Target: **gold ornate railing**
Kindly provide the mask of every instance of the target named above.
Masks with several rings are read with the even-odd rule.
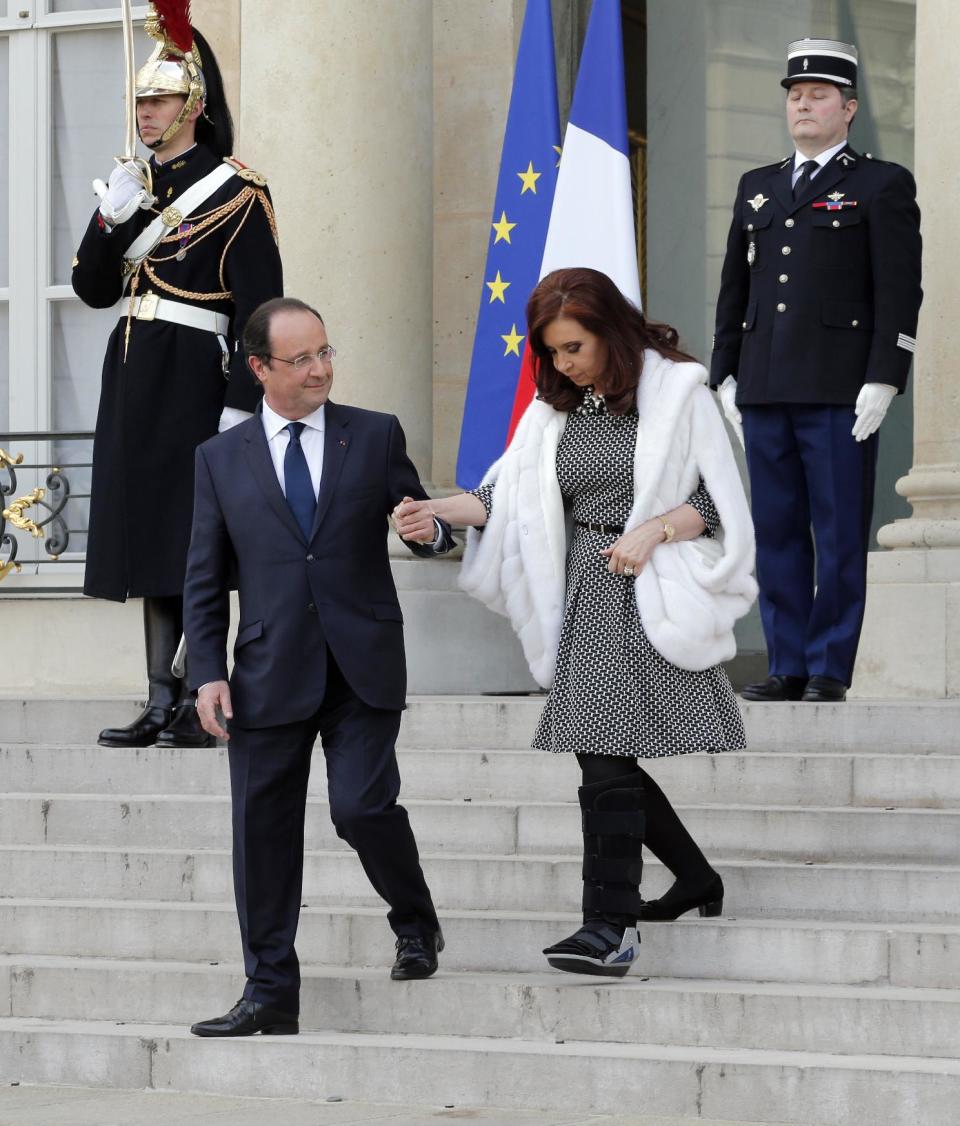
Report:
[[[47,557],[30,560],[32,566],[55,563],[71,548],[71,536],[86,534],[83,526],[70,527],[70,518],[79,511],[79,503],[89,498],[89,492],[78,491],[74,484],[77,477],[90,469],[91,461],[44,460],[42,454],[33,461],[25,461],[25,454],[16,447],[28,445],[41,450],[68,444],[93,441],[91,432],[49,432],[0,433],[0,576],[0,582],[8,575],[22,571],[22,563],[18,556],[22,545],[21,536],[44,540],[43,547]],[[73,550],[70,558],[82,560],[82,554]],[[31,480],[21,482],[28,474]]]

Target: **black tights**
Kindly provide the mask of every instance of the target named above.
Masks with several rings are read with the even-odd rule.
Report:
[[[654,779],[639,766],[637,759],[631,756],[577,753],[576,757],[582,771],[584,786],[613,780],[620,777],[631,776],[643,789],[646,824],[644,844],[683,884],[698,887],[714,877],[713,869],[685,827],[668,799]]]

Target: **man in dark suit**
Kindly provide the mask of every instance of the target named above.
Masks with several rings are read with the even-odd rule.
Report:
[[[297,1032],[300,976],[294,944],[301,898],[305,806],[312,748],[319,734],[326,759],[330,813],[338,835],[356,850],[371,884],[390,906],[388,920],[398,939],[394,979],[427,977],[436,971],[442,935],[404,807],[397,804],[400,782],[395,750],[406,687],[402,618],[387,554],[387,516],[402,498],[426,498],[396,417],[329,402],[334,353],[319,313],[296,299],[277,298],[256,309],[247,322],[243,341],[250,367],[264,389],[264,401],[252,418],[198,447],[194,515],[185,592],[185,619],[191,686],[199,689],[198,711],[205,730],[229,741],[234,834],[234,878],[247,981],[242,999],[227,1015],[192,1026],[201,1037]],[[240,619],[229,683],[226,660],[230,585],[235,575],[239,591]],[[408,545],[419,554],[436,554],[453,546],[448,527],[438,521],[432,546]]]
[[[768,649],[769,677],[743,690],[747,700],[843,701],[851,680],[865,605],[868,540],[872,512],[879,426],[893,397],[904,390],[914,349],[921,295],[921,245],[914,179],[905,168],[856,153],[846,141],[856,109],[857,50],[852,45],[808,38],[789,45],[786,114],[797,152],[781,162],[748,172],[740,180],[722,274],[710,377],[727,417],[745,445],[751,485],[761,614]]]

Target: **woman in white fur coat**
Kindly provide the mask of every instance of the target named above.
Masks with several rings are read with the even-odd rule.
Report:
[[[552,967],[622,977],[638,955],[637,920],[671,920],[692,909],[710,917],[722,911],[723,884],[652,777],[639,766],[638,759],[738,749],[746,744],[733,688],[718,662],[734,656],[733,624],[754,599],[752,522],[726,431],[706,386],[706,371],[678,349],[676,330],[648,322],[604,274],[582,268],[555,271],[540,282],[527,304],[527,323],[538,393],[520,422],[508,449],[475,491],[429,502],[402,501],[393,517],[405,539],[432,540],[434,515],[470,529],[460,583],[465,589],[511,620],[536,680],[550,690],[532,747],[575,754],[583,773],[579,797],[584,816],[583,927],[544,951]],[[674,884],[660,898],[645,903],[639,893],[642,842],[674,875]]]

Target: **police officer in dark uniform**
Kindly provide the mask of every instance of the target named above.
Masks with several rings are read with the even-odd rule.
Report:
[[[146,28],[159,42],[153,56],[137,75],[137,126],[141,142],[152,150],[147,177],[131,163],[116,166],[107,184],[94,182],[102,203],[88,226],[74,262],[72,288],[87,305],[100,308],[117,304],[118,321],[107,344],[94,448],[85,594],[116,601],[143,598],[149,694],[146,709],[131,725],[103,730],[99,742],[112,746],[204,746],[212,741],[199,725],[193,697],[170,669],[182,632],[182,595],[192,516],[194,450],[200,443],[252,412],[261,395],[237,344],[249,313],[265,300],[282,294],[282,275],[273,208],[262,176],[232,159],[232,124],[215,58],[209,46],[186,20],[173,30],[152,11]]]
[[[922,293],[920,219],[913,177],[905,168],[856,153],[846,139],[856,108],[857,52],[854,45],[808,38],[789,45],[786,114],[797,152],[783,161],[745,173],[739,184],[722,273],[710,376],[729,421],[745,443],[756,533],[760,610],[768,650],[769,677],[744,689],[743,697],[753,700],[841,701],[851,681],[865,604],[867,558],[880,424],[893,397],[904,390],[914,349]]]

